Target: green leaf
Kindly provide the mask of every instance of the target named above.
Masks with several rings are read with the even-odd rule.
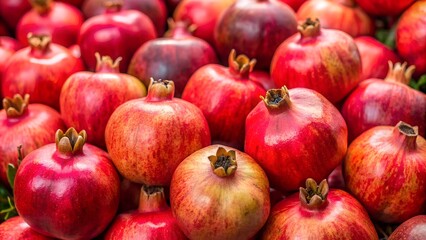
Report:
[[[9,163],[8,165],[7,172],[7,178],[10,185],[13,190],[14,187],[14,182],[17,170],[17,169],[13,164]]]
[[[14,203],[11,197],[7,197],[8,204],[8,208],[2,209],[0,212],[0,216],[3,216],[3,220],[6,220],[10,218],[18,215],[18,214],[14,205]]]

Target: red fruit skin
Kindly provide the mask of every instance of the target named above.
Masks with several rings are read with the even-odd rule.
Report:
[[[275,88],[277,88],[277,86],[275,86],[275,84],[269,73],[270,72],[255,70],[250,73],[252,80],[260,84],[263,88],[267,90]]]
[[[66,127],[59,113],[53,109],[45,105],[33,103],[35,104],[29,104],[26,113],[16,118],[8,118],[4,109],[0,110],[0,183],[5,186],[9,186],[6,173],[8,164],[11,163],[16,167],[18,163],[18,152],[17,147],[22,145],[22,158],[34,150],[54,141],[53,137],[57,129],[62,129]]]
[[[250,77],[250,72],[248,77],[241,77],[239,73],[235,73],[228,67],[222,66],[218,64],[209,64],[197,70],[191,77],[188,82],[181,98],[190,102],[197,106],[203,113],[207,120],[211,134],[212,142],[222,144],[242,150],[244,146],[245,126],[246,117],[250,112],[261,100],[258,96],[264,96],[266,91]]]
[[[385,45],[380,42],[374,38],[369,36],[361,36],[354,39],[360,54],[361,58],[362,65],[362,69],[361,80],[369,79],[374,78],[384,79],[388,72],[388,61],[391,61],[392,63],[396,63],[401,61],[397,54]]]
[[[287,4],[288,5],[296,12],[297,12],[300,7],[303,3],[307,1],[308,0],[278,0],[280,1]]]
[[[0,36],[9,36],[9,32],[5,24],[4,24],[2,19],[0,19]]]
[[[16,216],[11,218],[0,224],[0,239],[5,240],[52,240],[55,238],[51,238],[47,236],[45,236],[35,231],[26,223],[25,222],[22,217],[18,216]]]
[[[48,47],[48,51],[42,52],[37,49],[33,49],[29,46],[17,51],[9,60],[4,69],[3,75],[2,92],[4,97],[10,97],[18,93],[22,95],[28,93],[31,97],[31,102],[45,104],[59,111],[59,99],[62,86],[68,77],[74,73],[85,69],[81,59],[75,58],[68,49],[57,44],[51,43]]]
[[[32,152],[25,157],[18,169],[15,180],[14,193],[17,211],[33,229],[43,234],[57,238],[66,239],[90,239],[99,235],[113,219],[117,210],[119,202],[119,191],[120,181],[116,170],[107,153],[100,149],[87,143],[83,147],[82,152],[70,156],[61,153],[57,150],[55,142],[44,146]]]
[[[412,89],[407,85],[395,82],[384,81],[381,79],[369,79],[361,82],[355,90],[348,96],[343,105],[341,112],[348,126],[349,142],[357,138],[360,134],[373,127],[383,125],[395,125],[400,121],[406,122],[414,126],[419,126],[419,135],[426,136],[426,95],[419,91]]]
[[[398,240],[402,239],[409,240],[423,240],[426,235],[426,215],[417,215],[407,220],[397,227],[392,233],[389,237],[388,240]]]
[[[340,164],[339,166],[335,168],[327,178],[327,182],[329,183],[329,187],[331,188],[335,188],[343,190],[347,191],[346,190],[346,188],[344,179],[342,171],[342,165]]]
[[[180,164],[174,173],[170,189],[170,202],[173,215],[182,231],[191,239],[220,239],[224,240],[239,239],[251,239],[257,233],[267,220],[270,210],[269,185],[267,177],[262,169],[249,155],[236,149],[221,145],[210,145],[191,154]],[[237,168],[233,176],[219,177],[212,170],[208,157],[215,154],[219,146],[224,147],[226,151],[234,150],[236,154]]]
[[[66,3],[73,5],[77,7],[80,7],[84,1],[85,0],[56,0],[58,1]]]
[[[355,0],[355,1],[363,10],[369,14],[379,16],[396,16],[403,12],[406,9],[413,3],[416,1],[414,0],[401,0],[397,1],[379,0]]]
[[[343,166],[343,171],[346,185],[351,194],[359,200],[369,213],[372,219],[388,223],[400,223],[416,215],[424,213],[426,204],[426,140],[420,136],[410,139],[398,132],[397,127],[387,126],[377,126],[363,133],[350,144]]]
[[[299,198],[299,193],[295,193],[281,201],[273,207],[267,222],[264,227],[261,239],[266,240],[278,239],[282,240],[301,239],[311,240],[320,239],[326,240],[343,239],[351,239],[355,240],[362,239],[379,239],[373,225],[366,211],[358,201],[348,193],[338,189],[330,189],[325,207],[321,209],[309,209],[303,206]]]
[[[300,6],[297,12],[297,19],[300,21],[304,21],[308,18],[319,19],[323,28],[340,30],[345,32],[351,36],[354,37],[365,35],[374,35],[375,29],[374,21],[359,7],[353,2],[356,0],[309,0]]]
[[[177,7],[173,13],[173,19],[177,21],[187,21],[197,27],[194,32],[194,36],[198,37],[206,41],[211,45],[214,46],[214,32],[215,26],[221,14],[232,4],[237,0],[183,0]]]
[[[137,209],[139,204],[141,190],[142,184],[132,182],[129,180],[124,178],[121,180],[120,189],[120,199],[118,213],[122,213]]]
[[[94,56],[96,52],[103,56],[110,56],[113,60],[122,57],[120,65],[120,72],[126,72],[130,61],[136,50],[144,43],[149,40],[156,38],[156,30],[151,20],[144,14],[136,10],[123,10],[116,12],[107,12],[101,15],[95,16],[85,21],[81,28],[78,40],[81,50],[82,58],[88,67],[89,70],[94,71],[96,67],[96,60]]]
[[[273,56],[270,72],[276,86],[279,87],[286,85],[289,89],[300,87],[312,89],[318,92],[328,99],[331,103],[336,103],[343,99],[351,90],[355,88],[360,80],[362,69],[361,58],[356,45],[350,36],[341,31],[321,28],[319,36],[305,37],[299,33],[295,34],[280,44]]]
[[[0,47],[1,49],[5,48],[6,49],[11,50],[14,52],[15,52],[23,48],[23,45],[18,41],[14,38],[6,36],[0,36]]]
[[[210,145],[210,134],[207,122],[202,113],[197,107],[186,101],[176,98],[172,100],[162,101],[152,101],[145,97],[140,99],[131,100],[119,106],[112,114],[107,124],[105,132],[105,138],[108,151],[120,173],[126,178],[134,182],[141,183],[151,186],[169,186],[172,175],[176,168],[183,159],[195,151],[203,147]]]
[[[0,1],[0,14],[9,27],[11,29],[15,30],[18,23],[20,19],[24,14],[32,9],[30,2],[27,0],[4,0]]]
[[[251,59],[257,59],[256,68],[268,70],[270,66],[272,57],[279,44],[292,35],[297,32],[297,23],[296,16],[293,10],[287,5],[275,0],[268,0],[264,1],[254,0],[248,1],[237,1],[226,9],[218,20],[214,31],[215,47],[223,63],[225,63],[231,50],[234,49],[239,53],[247,55]]]
[[[80,10],[71,5],[65,3],[52,1],[50,10],[43,14],[38,13],[34,8],[25,14],[20,19],[16,28],[16,37],[23,45],[28,46],[27,34],[31,33],[35,35],[44,34],[51,36],[52,42],[67,47],[77,43],[77,37],[84,20],[83,15]]]
[[[245,152],[254,158],[266,172],[272,187],[284,193],[294,191],[304,184],[305,180],[309,177],[320,180],[326,178],[341,162],[346,152],[347,146],[347,128],[345,122],[336,108],[322,96],[314,91],[302,88],[289,89],[291,107],[284,106],[276,111],[268,109],[263,101],[254,108],[247,117],[246,121]]]
[[[426,20],[424,17],[426,14],[426,0],[421,0],[417,1],[402,14],[397,24],[396,31],[396,47],[400,56],[411,65],[415,65],[416,69],[415,76],[420,76],[426,73],[426,41],[423,40],[426,39]]]
[[[2,84],[2,77],[6,63],[15,52],[14,50],[4,47],[3,44],[2,39],[0,39],[0,88]],[[3,97],[1,91],[0,92],[0,98],[3,99]]]

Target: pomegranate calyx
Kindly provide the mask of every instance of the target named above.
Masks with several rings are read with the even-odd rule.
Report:
[[[208,157],[213,171],[217,176],[221,177],[225,177],[230,176],[234,174],[237,168],[236,155],[235,151],[233,150],[226,151],[223,147],[219,147],[217,150],[216,155],[212,155]]]
[[[68,155],[73,154],[79,152],[81,152],[87,138],[87,135],[85,130],[83,130],[78,133],[77,132],[73,127],[70,127],[65,133],[60,129],[57,130],[55,136],[55,140],[57,148],[59,152]]]
[[[394,66],[392,62],[392,61],[388,61],[389,68],[388,73],[385,79],[383,80],[390,82],[398,82],[403,84],[406,85],[410,82],[412,75],[415,71],[415,67],[416,66],[412,65],[407,68],[407,62],[402,63],[402,64],[398,62]]]
[[[172,100],[174,96],[175,86],[174,87],[174,82],[170,80],[166,80],[158,79],[160,80],[155,80],[151,78],[146,99],[149,101],[155,101]]]
[[[138,211],[143,213],[154,212],[165,210],[169,208],[166,202],[166,200],[163,187],[152,186],[148,186],[144,185],[141,188],[140,200],[139,201]]]
[[[237,56],[236,57],[236,53],[235,49],[232,49],[229,55],[228,61],[229,67],[231,72],[235,74],[239,74],[241,78],[247,79],[249,77],[249,73],[252,72],[254,67],[256,63],[256,59],[252,59],[250,60],[247,55],[241,54]]]
[[[168,30],[165,32],[164,37],[169,38],[177,39],[181,39],[194,36],[193,35],[193,34],[197,28],[195,24],[191,24],[187,21],[179,21],[175,22],[172,18],[168,18],[167,23],[168,21]]]
[[[40,14],[43,14],[47,12],[51,9],[52,0],[30,0],[30,3],[34,10]]]
[[[23,99],[20,94],[15,94],[12,99],[7,97],[3,99],[3,109],[5,109],[7,117],[10,118],[16,118],[21,116],[27,111],[29,102],[30,95],[29,94],[25,94]]]
[[[104,2],[105,12],[106,13],[113,13],[120,12],[123,6],[124,2],[121,0],[109,0]]]
[[[268,108],[269,109],[277,109],[281,107],[282,106],[290,106],[291,104],[289,92],[286,86],[284,86],[280,89],[271,89],[266,92],[266,96],[265,97],[261,96],[260,97],[264,102]]]
[[[408,147],[410,149],[415,149],[416,147],[416,141],[418,134],[418,126],[412,126],[407,123],[406,123],[402,121],[398,122],[394,129],[394,134],[396,134],[400,136],[402,135],[403,137],[403,142],[405,142],[406,147]]]
[[[97,61],[96,68],[96,72],[102,72],[115,73],[119,73],[119,65],[122,59],[122,57],[118,57],[115,61],[109,56],[100,56],[99,52],[96,52],[95,55]]]
[[[319,35],[321,30],[320,23],[319,19],[317,18],[314,20],[310,19],[312,18],[307,18],[307,20],[298,26],[297,29],[302,36],[303,37],[314,37]]]
[[[306,181],[306,188],[304,188],[300,187],[299,192],[299,198],[302,204],[307,207],[310,208],[317,208],[323,205],[327,200],[327,196],[329,191],[329,187],[326,179],[322,180],[318,186],[316,182],[313,178],[308,178]]]
[[[49,46],[51,42],[51,38],[49,35],[43,34],[37,35],[39,34],[28,33],[27,37],[28,41],[30,47],[32,52],[37,51],[43,52],[50,48],[49,47]]]

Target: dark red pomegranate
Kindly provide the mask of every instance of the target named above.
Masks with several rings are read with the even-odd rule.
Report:
[[[198,69],[207,64],[218,62],[214,49],[206,42],[199,38],[192,36],[191,30],[187,23],[183,22],[170,23],[169,30],[164,37],[149,41],[139,47],[132,58],[128,69],[128,73],[138,78],[148,87],[151,78],[160,79],[171,79],[175,84],[175,97],[181,97],[183,90],[192,74]]]
[[[382,79],[385,78],[389,70],[388,61],[390,61],[395,64],[401,60],[396,53],[388,47],[376,39],[372,37],[368,36],[361,36],[354,39],[358,49],[361,57],[362,67],[362,74],[360,79],[363,80],[371,78],[378,78]]]
[[[365,239],[376,240],[378,237],[373,224],[363,206],[353,197],[348,193],[344,191],[336,189],[330,189],[325,179],[318,186],[315,180],[309,178],[306,181],[306,188],[301,187],[298,193],[295,193],[287,197],[272,208],[269,218],[263,229],[261,240],[280,239],[343,239],[354,240]]]
[[[24,221],[22,217],[18,216],[14,216],[16,217],[11,218],[0,224],[0,239],[5,240],[52,240],[55,238],[51,238],[47,236],[45,236],[35,231]]]
[[[304,21],[308,18],[319,19],[323,28],[340,30],[345,32],[353,37],[364,35],[373,35],[375,31],[375,27],[374,22],[360,7],[356,5],[355,0],[309,0],[300,6],[297,12],[297,17],[299,21]]]
[[[106,240],[137,239],[161,239],[182,240],[187,239],[176,223],[176,219],[174,218],[170,209],[166,202],[164,191],[162,187],[148,187],[144,186],[141,190],[139,205],[137,210],[121,214],[117,216],[107,231],[104,238]]]
[[[96,67],[95,53],[98,52],[103,56],[109,56],[113,59],[122,58],[120,65],[120,72],[126,72],[130,61],[136,50],[144,43],[149,40],[156,38],[156,30],[151,20],[146,15],[139,11],[135,10],[121,10],[121,3],[111,3],[107,8],[104,14],[92,17],[85,21],[80,30],[78,42],[81,49],[82,58],[90,70],[94,71]]]
[[[80,28],[83,23],[84,19],[83,15],[80,10],[71,5],[64,3],[51,0],[29,0],[33,6],[33,9],[24,14],[20,20],[16,28],[16,35],[18,40],[24,45],[28,45],[27,35],[31,33],[37,35],[41,34],[51,36],[52,42],[67,47],[77,43],[77,39]]]
[[[5,22],[6,22],[9,27],[9,29],[11,29],[15,30],[19,20],[27,11],[31,10],[31,5],[29,0],[1,0],[0,3],[0,15]]]
[[[79,134],[74,128],[70,128],[64,134],[61,129],[56,132],[55,143],[48,144],[28,154],[21,163],[16,174],[14,187],[15,205],[20,216],[37,232],[53,237],[63,239],[91,239],[99,235],[113,219],[118,208],[120,183],[119,176],[114,166],[106,152],[92,145],[85,143],[87,136],[83,129]]]
[[[89,72],[85,71],[74,73],[67,79],[62,88],[60,96],[60,107],[62,117],[67,127],[74,127],[78,129],[85,129],[88,135],[87,142],[102,148],[106,148],[105,141],[105,128],[111,115],[118,106],[129,100],[139,98],[146,96],[146,87],[136,78],[130,75],[119,72],[119,64],[121,59],[113,60],[107,56],[102,57],[98,54],[96,54],[97,63],[96,72]]]
[[[389,237],[388,240],[399,240],[403,239],[408,240],[419,240],[423,239],[426,235],[426,215],[417,215],[407,220],[397,227],[392,233]]]
[[[307,1],[308,0],[278,0],[280,1],[287,4],[288,5],[295,11],[297,12],[297,11],[303,3]]]
[[[9,186],[7,178],[7,172],[8,164],[10,163],[17,167],[19,155],[17,147],[22,146],[21,153],[22,158],[34,150],[54,141],[52,137],[55,133],[57,129],[64,128],[65,126],[59,113],[53,109],[45,105],[33,103],[29,104],[29,94],[23,97],[18,94],[11,98],[7,98],[3,99],[3,108],[0,112],[0,183],[5,186]]]
[[[250,74],[256,64],[256,60],[250,60],[247,56],[243,55],[236,56],[235,50],[232,50],[229,56],[229,68],[218,64],[209,64],[197,70],[191,77],[183,92],[182,99],[190,102],[199,107],[208,121],[212,139],[212,142],[223,144],[243,150],[244,145],[245,125],[246,117],[250,112],[260,101],[259,96],[264,95],[266,91],[263,87],[253,80]]]
[[[131,181],[152,186],[169,186],[173,173],[180,162],[192,153],[210,144],[210,134],[207,122],[200,109],[188,102],[178,98],[174,98],[174,81],[164,80],[153,81],[148,89],[147,97],[128,101],[119,106],[112,114],[106,126],[105,137],[107,149],[115,165],[123,176]]]
[[[68,77],[73,73],[84,70],[84,66],[81,60],[73,56],[68,49],[60,45],[51,42],[50,36],[42,35],[30,35],[28,39],[30,46],[17,51],[9,60],[4,69],[3,75],[2,92],[5,97],[11,97],[17,93],[23,95],[27,93],[31,95],[31,102],[45,104],[59,110],[59,99],[61,88]]]
[[[302,24],[298,28],[299,33],[295,34],[280,44],[276,51],[272,60],[270,72],[276,86],[281,86],[285,85],[290,88],[302,87],[312,89],[318,92],[328,99],[331,103],[336,103],[343,99],[351,90],[355,88],[360,80],[362,68],[360,55],[356,45],[352,38],[347,34],[339,30],[321,28],[319,19],[313,21],[309,18]]]
[[[272,89],[267,91],[266,96],[250,113],[246,118],[245,152],[254,158],[262,167],[268,176],[272,187],[284,193],[297,190],[309,176],[315,179],[324,179],[340,164],[346,152],[347,146],[347,128],[344,120],[337,109],[326,99],[318,93],[312,90],[304,88],[296,88],[288,90],[285,86],[280,89]]]
[[[399,122],[395,127],[391,126],[377,126],[368,130],[355,139],[350,145],[343,166],[343,171],[347,188],[353,196],[357,198],[363,205],[369,213],[372,219],[387,223],[401,223],[412,217],[424,213],[426,208],[426,141],[422,136],[418,135],[418,128],[403,122]]]
[[[400,14],[413,3],[416,1],[414,0],[400,0],[396,1],[382,0],[355,0],[358,5],[366,12],[369,14],[379,16],[396,16]]]
[[[374,78],[362,81],[359,85],[347,98],[344,103],[342,109],[342,114],[346,121],[348,126],[349,136],[349,141],[351,141],[367,130],[375,126],[386,125],[396,125],[400,120],[419,127],[419,134],[425,137],[426,131],[426,95],[423,93],[408,86],[411,76],[414,71],[414,66],[407,67],[406,63],[402,64],[398,63],[394,66],[390,61],[389,66],[389,72],[385,79],[376,79]]]
[[[280,43],[292,35],[297,32],[297,25],[296,16],[293,10],[287,5],[275,0],[247,0],[243,1],[237,1],[225,10],[217,22],[214,35],[216,48],[223,62],[226,63],[230,52],[233,48],[239,53],[247,55],[249,58],[253,58],[257,60],[256,67],[260,69],[269,69],[272,57],[276,49]]]

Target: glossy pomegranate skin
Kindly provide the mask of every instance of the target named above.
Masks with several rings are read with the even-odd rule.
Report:
[[[50,35],[53,43],[56,43],[66,47],[70,46],[77,43],[77,37],[84,20],[83,15],[80,10],[73,6],[65,3],[52,1],[49,8],[44,13],[40,13],[34,8],[21,17],[16,28],[16,38],[24,45],[28,45],[27,37],[29,33],[36,34],[43,34]]]
[[[2,84],[2,77],[5,66],[10,57],[15,53],[15,51],[4,46],[3,47],[3,42],[1,38],[0,41],[0,88]],[[1,90],[0,92],[0,96],[1,100],[3,98],[2,95]]]
[[[336,29],[345,32],[351,36],[354,37],[365,35],[373,35],[375,31],[375,27],[374,22],[369,15],[366,14],[360,7],[355,4],[354,0],[308,0],[297,10],[297,19],[300,21],[304,21],[308,18],[317,18],[320,20],[322,27],[329,29]]]
[[[260,229],[266,221],[270,211],[269,185],[267,177],[262,169],[249,155],[236,149],[222,145],[210,145],[195,152],[186,158],[178,167],[174,173],[170,189],[170,202],[173,215],[176,219],[179,226],[188,238],[193,239],[251,239]],[[235,151],[236,170],[232,175],[222,176],[216,175],[212,168],[209,156],[216,156],[219,146],[228,151]]]
[[[416,69],[415,76],[417,77],[422,75],[426,73],[426,41],[423,40],[426,38],[426,19],[423,17],[426,13],[426,0],[421,0],[417,1],[405,11],[401,16],[397,24],[396,31],[396,47],[400,56],[411,65],[415,65]]]
[[[156,38],[156,30],[151,20],[144,14],[136,10],[119,10],[109,9],[104,14],[96,16],[86,20],[82,26],[79,34],[78,43],[81,49],[82,57],[89,70],[94,71],[96,67],[96,60],[94,56],[96,52],[103,56],[110,56],[113,60],[122,57],[122,61],[120,65],[120,72],[126,72],[130,61],[136,50],[144,43],[149,40]]]
[[[158,38],[147,42],[140,46],[133,56],[128,69],[128,73],[138,78],[148,87],[151,78],[160,79],[169,79],[173,81],[175,85],[175,96],[180,97],[190,77],[196,70],[205,65],[218,62],[216,54],[213,48],[205,41],[197,37],[193,37],[183,22],[177,22],[170,37]]]
[[[407,220],[397,227],[392,233],[389,237],[388,240],[397,240],[401,239],[412,240],[419,240],[423,239],[426,235],[426,215],[417,215]]]
[[[87,143],[83,146],[82,150],[74,153],[64,153],[58,149],[55,143],[50,143],[32,152],[25,157],[17,171],[14,189],[15,202],[18,213],[35,230],[46,235],[62,239],[91,239],[99,235],[113,219],[117,210],[119,201],[119,187],[120,183],[118,174],[107,152]]]
[[[36,240],[52,240],[55,238],[51,238],[43,235],[35,231],[24,221],[22,217],[18,216],[16,216],[11,218],[0,224],[0,239],[5,240],[29,240],[27,239]]]
[[[362,67],[362,71],[361,80],[373,78],[377,78],[382,79],[386,77],[388,70],[388,61],[395,63],[400,62],[400,58],[395,52],[385,45],[374,38],[369,36],[361,36],[354,39],[358,49],[361,57]]]
[[[257,59],[256,69],[269,69],[272,57],[276,49],[280,43],[292,35],[297,32],[297,25],[296,16],[293,10],[287,5],[275,0],[248,0],[246,1],[237,1],[225,10],[217,22],[214,33],[215,43],[215,47],[218,52],[222,62],[226,62],[230,51],[234,49],[239,53],[247,55],[251,59]]]
[[[31,5],[29,1],[27,0],[3,0],[1,1],[0,2],[0,16],[1,14],[3,20],[6,22],[10,29],[16,29],[16,27],[20,19],[26,12],[31,10]]]
[[[308,0],[278,0],[280,1],[287,4],[288,5],[296,12],[297,12],[297,11],[303,3],[307,1]]]
[[[108,121],[111,115],[117,107],[127,101],[146,96],[146,87],[135,77],[119,72],[118,62],[114,63],[110,57],[98,57],[98,64],[96,72],[81,71],[73,74],[65,81],[60,94],[60,103],[61,115],[67,127],[74,127],[78,129],[85,129],[88,135],[87,142],[97,146],[106,150],[105,139],[105,129]]]
[[[350,144],[343,166],[343,171],[347,188],[363,205],[369,213],[372,219],[388,223],[400,223],[416,215],[424,213],[426,204],[426,140],[418,134],[410,127],[410,131],[406,125],[400,125],[401,121],[397,126],[379,126],[369,129],[358,137]]]
[[[129,9],[138,10],[147,15],[151,20],[155,27],[157,31],[157,35],[160,36],[164,33],[166,26],[166,20],[168,15],[167,8],[165,4],[164,0],[142,0],[144,1],[136,0],[122,0],[122,9],[125,10]],[[107,0],[85,0],[81,8],[86,18],[89,18],[94,16],[103,14],[106,8],[105,4],[109,1]]]
[[[131,181],[152,186],[169,186],[172,175],[179,163],[186,157],[195,151],[210,144],[210,134],[207,122],[202,113],[195,105],[173,96],[174,87],[171,81],[163,80],[150,85],[147,97],[131,100],[119,106],[112,114],[106,126],[105,134],[106,146],[111,157],[119,171],[123,176]]]
[[[416,1],[414,0],[402,0],[398,1],[376,0],[355,0],[355,1],[363,10],[369,14],[379,16],[396,16],[400,14],[407,8]]]
[[[173,19],[176,21],[187,21],[197,27],[194,32],[194,36],[198,37],[206,41],[211,45],[214,46],[214,32],[215,26],[221,14],[232,4],[237,0],[183,0],[177,7],[173,13]]]
[[[326,29],[320,26],[318,21],[307,20],[305,23],[299,26],[299,33],[295,34],[280,44],[274,54],[271,64],[270,74],[277,87],[285,85],[290,89],[298,87],[310,88],[318,92],[328,99],[331,103],[337,103],[343,99],[350,91],[356,87],[360,80],[362,68],[361,59],[359,52],[355,43],[351,37],[342,31],[331,29]]]
[[[357,87],[346,99],[343,105],[341,112],[347,123],[349,132],[349,143],[351,141],[367,130],[375,126],[386,125],[395,125],[400,121],[406,122],[414,126],[418,126],[420,135],[425,136],[426,132],[426,94],[411,88],[405,83],[391,76],[384,79],[376,79],[374,78],[362,81]]]
[[[81,60],[74,57],[68,49],[58,44],[51,43],[40,49],[34,46],[28,46],[16,52],[9,60],[4,69],[2,87],[2,92],[4,97],[11,97],[17,93],[23,95],[27,93],[31,95],[31,102],[45,104],[59,111],[59,99],[61,88],[68,77],[73,73],[84,70],[84,66]]]
[[[335,107],[326,99],[315,91],[303,88],[289,89],[287,94],[282,96],[279,107],[275,107],[266,97],[269,106],[262,100],[250,113],[246,118],[245,152],[254,158],[266,172],[272,187],[284,193],[297,190],[308,177],[320,180],[326,178],[341,162],[346,152],[347,146],[347,128],[343,118]],[[270,90],[275,91],[280,89]]]

